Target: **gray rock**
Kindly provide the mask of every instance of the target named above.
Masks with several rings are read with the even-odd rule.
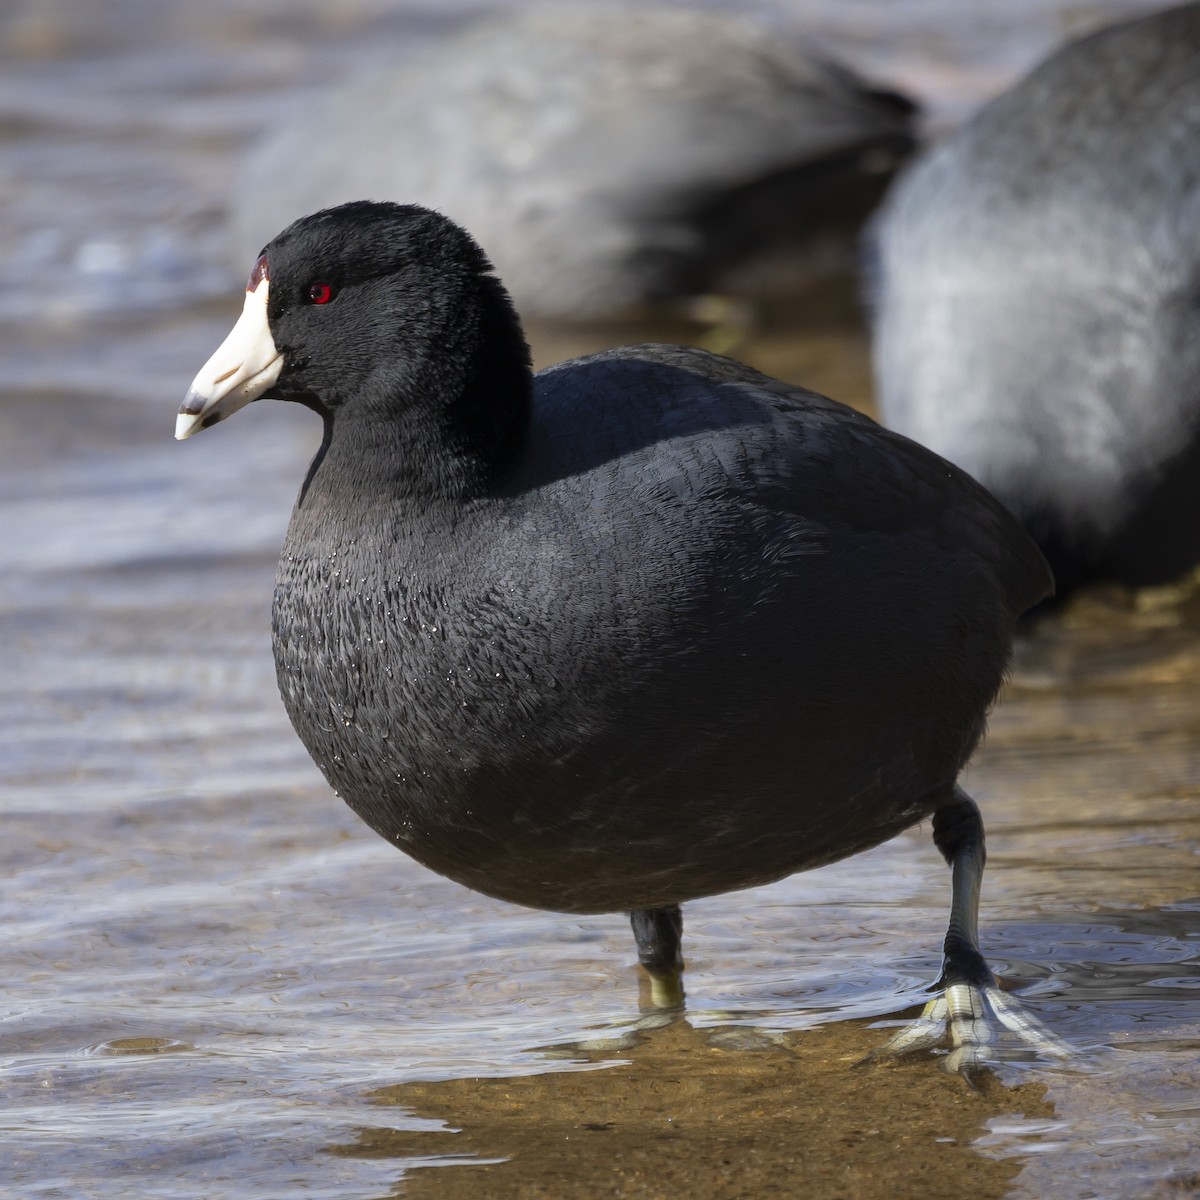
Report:
[[[754,297],[791,294],[810,280],[851,263],[854,236],[912,145],[912,105],[758,23],[705,12],[595,6],[539,8],[489,19],[414,58],[378,67],[346,82],[269,134],[248,158],[232,212],[239,267],[250,261],[277,230],[302,214],[360,197],[419,203],[445,213],[468,228],[488,252],[525,317],[585,319],[626,315],[644,306],[712,292]]]

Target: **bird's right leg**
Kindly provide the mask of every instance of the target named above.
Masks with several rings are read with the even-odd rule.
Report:
[[[665,908],[636,910],[629,915],[638,950],[639,962],[650,978],[652,1003],[659,1009],[676,1009],[683,1006],[684,992],[682,979],[683,963],[681,949],[682,927],[682,913],[677,904]]]

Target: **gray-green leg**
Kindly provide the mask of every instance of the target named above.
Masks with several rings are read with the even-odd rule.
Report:
[[[681,950],[682,926],[682,915],[678,904],[665,908],[632,911],[630,915],[631,923],[638,950],[639,962],[650,978],[652,1003],[658,1008],[669,1009],[681,1007],[685,999],[682,978],[683,962]]]
[[[978,914],[981,882],[986,860],[984,827],[977,805],[959,788],[955,788],[955,802],[937,811],[933,818],[933,841],[952,868],[952,901],[941,975],[935,987],[939,992],[914,1023],[899,1032],[882,1048],[882,1053],[903,1054],[934,1047],[942,1041],[948,1023],[953,1049],[943,1065],[950,1071],[965,1071],[980,1065],[986,1047],[995,1040],[997,1022],[1039,1051],[1059,1055],[1069,1054],[1068,1048],[1040,1025],[1017,1001],[1001,991],[978,946]]]

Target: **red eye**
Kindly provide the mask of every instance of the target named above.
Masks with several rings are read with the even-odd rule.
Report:
[[[335,290],[330,284],[322,282],[314,282],[308,289],[308,298],[311,303],[318,305],[323,305],[328,303],[334,298]]]

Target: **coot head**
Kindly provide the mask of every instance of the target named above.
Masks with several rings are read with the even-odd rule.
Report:
[[[457,415],[467,425],[483,421],[479,437],[506,439],[505,428],[519,426],[528,404],[530,373],[528,351],[508,296],[479,245],[456,224],[422,207],[360,201],[327,210],[291,224],[262,251],[249,275],[243,312],[231,334],[200,371],[177,417],[176,437],[182,439],[225,418],[262,395],[303,403],[331,421],[345,408],[364,416],[396,411],[436,393],[452,404],[476,392],[464,371],[487,374],[491,403]]]

